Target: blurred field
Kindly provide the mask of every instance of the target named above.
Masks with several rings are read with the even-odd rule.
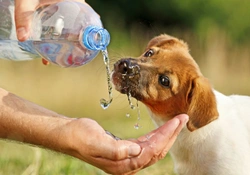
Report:
[[[96,120],[105,128],[119,137],[124,138],[136,137],[152,130],[154,127],[143,105],[139,104],[141,112],[140,130],[132,128],[137,121],[137,113],[129,108],[126,96],[113,91],[114,95],[114,100],[109,109],[103,110],[98,103],[101,98],[108,98],[107,86],[105,68],[100,54],[94,61],[82,67],[70,69],[60,68],[54,65],[45,66],[41,64],[41,60],[37,60],[25,62],[14,62],[6,60],[0,60],[0,86],[11,92],[40,105],[70,117],[88,117]],[[202,36],[188,31],[169,30],[164,28],[155,30],[151,32],[138,32],[136,27],[128,32],[115,32],[111,31],[112,41],[109,50],[112,64],[118,59],[125,56],[136,56],[140,55],[149,39],[163,32],[171,34],[186,41],[190,47],[191,53],[200,66],[201,69],[205,76],[209,78],[214,87],[218,90],[226,94],[241,94],[250,95],[250,53],[248,44],[242,45],[235,45],[231,43],[225,32],[215,29]],[[31,174],[62,175],[71,174],[94,175],[101,175],[106,174],[90,165],[71,157],[34,147],[17,143],[4,141],[0,142],[0,175],[13,174],[18,174],[27,175]],[[165,159],[137,174],[142,175],[161,175],[166,174],[173,175],[173,164],[168,155]],[[128,111],[132,116],[128,119],[125,115]]]

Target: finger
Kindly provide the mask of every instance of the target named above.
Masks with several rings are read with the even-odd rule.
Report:
[[[137,168],[137,164],[130,160],[133,160],[129,158],[123,160],[115,161],[102,158],[97,158],[93,159],[93,162],[87,162],[101,169],[107,173],[117,175],[129,175],[133,174],[141,169]]]
[[[94,166],[101,169],[106,172],[110,174],[118,175],[133,174],[134,171],[137,170],[136,172],[145,164],[144,161],[137,162],[137,157],[128,157],[124,159],[120,160],[115,160],[118,158],[111,159],[105,157],[109,157],[106,155],[106,151],[101,153],[103,154],[103,155],[87,157],[77,154],[72,154],[73,156],[85,161],[86,162],[93,165]],[[98,145],[101,147],[102,147],[102,145]]]
[[[183,114],[181,115],[176,116],[176,119],[177,117],[180,121],[180,123],[173,133],[165,147],[162,151],[161,156],[162,158],[165,157],[165,156],[174,143],[177,137],[183,128],[186,124],[188,120],[188,116]]]
[[[94,159],[93,165],[103,170],[108,173],[116,175],[132,175],[144,168],[150,163],[151,159],[154,154],[154,152],[153,150],[149,148],[144,148],[146,149],[143,149],[139,156],[138,156],[117,161],[109,160],[102,158],[99,157]]]
[[[177,116],[153,132],[153,135],[151,132],[151,136],[149,139],[147,135],[147,141],[141,144],[140,144],[143,150],[141,154],[145,153],[146,154],[150,155],[151,153],[151,158],[147,165],[143,166],[145,167],[149,166],[153,164],[160,159],[164,158],[173,144],[181,130],[184,127],[188,120],[188,116],[183,114]]]
[[[37,4],[39,4],[39,0],[31,0],[33,1],[27,0],[16,0],[15,3],[15,20],[17,35],[18,40],[22,41],[27,40],[30,34],[30,31],[33,14],[36,8]]]
[[[40,0],[39,3],[38,7],[39,7],[52,4],[57,3],[65,0]],[[85,3],[86,4],[85,0],[74,0],[74,1],[82,3]]]
[[[36,9],[42,6],[48,5],[62,1],[64,0],[16,0],[15,3],[15,20],[17,37],[19,41],[24,41],[28,39],[30,35],[31,26],[33,15]],[[85,1],[83,0],[75,0],[78,2],[85,3]]]
[[[116,140],[108,134],[107,137],[112,140],[111,147],[110,144],[107,138],[105,142],[105,143],[98,145],[100,147],[104,150],[101,154],[96,154],[98,155],[93,157],[90,163],[94,165],[108,173],[117,174],[123,174],[127,172],[130,172],[136,169],[138,169],[138,166],[135,161],[135,163],[131,162],[131,158],[139,155],[141,151],[141,147],[136,143],[130,141],[124,140]]]
[[[104,149],[105,151],[98,155],[97,156],[101,155],[103,158],[113,160],[122,160],[127,158],[132,157],[139,155],[141,151],[141,147],[136,143],[130,141],[124,140],[116,140],[110,136],[108,135],[110,141],[108,144],[107,140],[109,139],[104,139],[107,141],[101,145],[103,151]]]
[[[142,136],[137,139],[141,142],[143,142],[151,140],[158,139],[160,135],[164,138],[164,137],[168,136],[166,137],[170,138],[179,125],[183,120],[186,120],[183,118],[187,118],[188,116],[184,114],[181,114],[170,120],[160,127],[143,136]]]
[[[122,174],[126,172],[131,172],[127,174],[133,174],[146,167],[154,163],[158,160],[159,160],[159,154],[160,154],[163,149],[164,151],[165,144],[159,148],[157,146],[161,141],[165,142],[166,140],[168,144],[168,142],[173,136],[174,135],[176,136],[180,130],[179,128],[182,128],[188,117],[184,115],[181,115],[176,117],[176,118],[171,120],[161,127],[150,133],[150,138],[143,136],[148,139],[147,141],[140,144],[142,148],[141,152],[138,156],[127,159],[116,161],[108,159],[101,157],[95,157],[93,163],[96,166],[100,168],[109,173]],[[119,143],[123,145],[127,143],[121,143],[125,140],[120,140],[116,142]],[[132,140],[135,142],[141,143],[138,141]],[[169,143],[172,145],[173,143],[174,142]],[[159,149],[160,151],[157,150]],[[115,151],[118,152],[120,151]]]
[[[168,152],[173,145],[177,137],[183,128],[186,124],[188,120],[188,116],[186,115],[181,115],[177,116],[177,117],[180,121],[181,122],[179,126],[177,127],[172,136],[169,140],[165,147],[160,154],[159,159],[160,157],[160,159],[165,157]]]

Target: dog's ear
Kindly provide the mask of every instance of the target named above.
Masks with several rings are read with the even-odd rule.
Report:
[[[189,50],[187,43],[186,43],[183,41],[179,39],[169,35],[163,34],[161,35],[160,35],[151,39],[146,48],[146,50],[147,50],[153,46],[159,47],[164,49],[179,48],[177,49],[182,48],[183,48],[187,50]]]
[[[201,127],[206,125],[214,120],[218,118],[218,114],[216,101],[215,96],[212,90],[212,88],[209,82],[206,78],[201,76],[202,77],[195,78],[190,84],[188,92],[186,95],[187,101],[189,105],[187,114],[188,114],[190,118],[188,123],[187,124],[187,128],[191,131],[193,131]]]

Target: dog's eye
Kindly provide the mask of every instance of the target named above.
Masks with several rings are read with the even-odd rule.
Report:
[[[160,75],[159,78],[159,82],[162,86],[167,87],[171,86],[170,85],[170,82],[169,77],[168,77],[164,75]]]
[[[144,55],[144,57],[151,57],[154,53],[155,52],[151,49],[147,51]]]

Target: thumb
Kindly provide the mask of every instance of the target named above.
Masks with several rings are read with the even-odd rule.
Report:
[[[125,140],[116,140],[112,138],[110,139],[111,140],[107,139],[105,144],[101,145],[98,146],[103,148],[101,149],[106,151],[102,151],[102,157],[105,158],[116,161],[117,160],[122,160],[127,158],[132,157],[139,155],[141,151],[141,147],[138,144],[131,141]]]
[[[28,39],[30,34],[30,30],[32,21],[33,14],[37,7],[39,3],[39,0],[15,0],[15,20],[17,37],[19,41],[24,41]]]

